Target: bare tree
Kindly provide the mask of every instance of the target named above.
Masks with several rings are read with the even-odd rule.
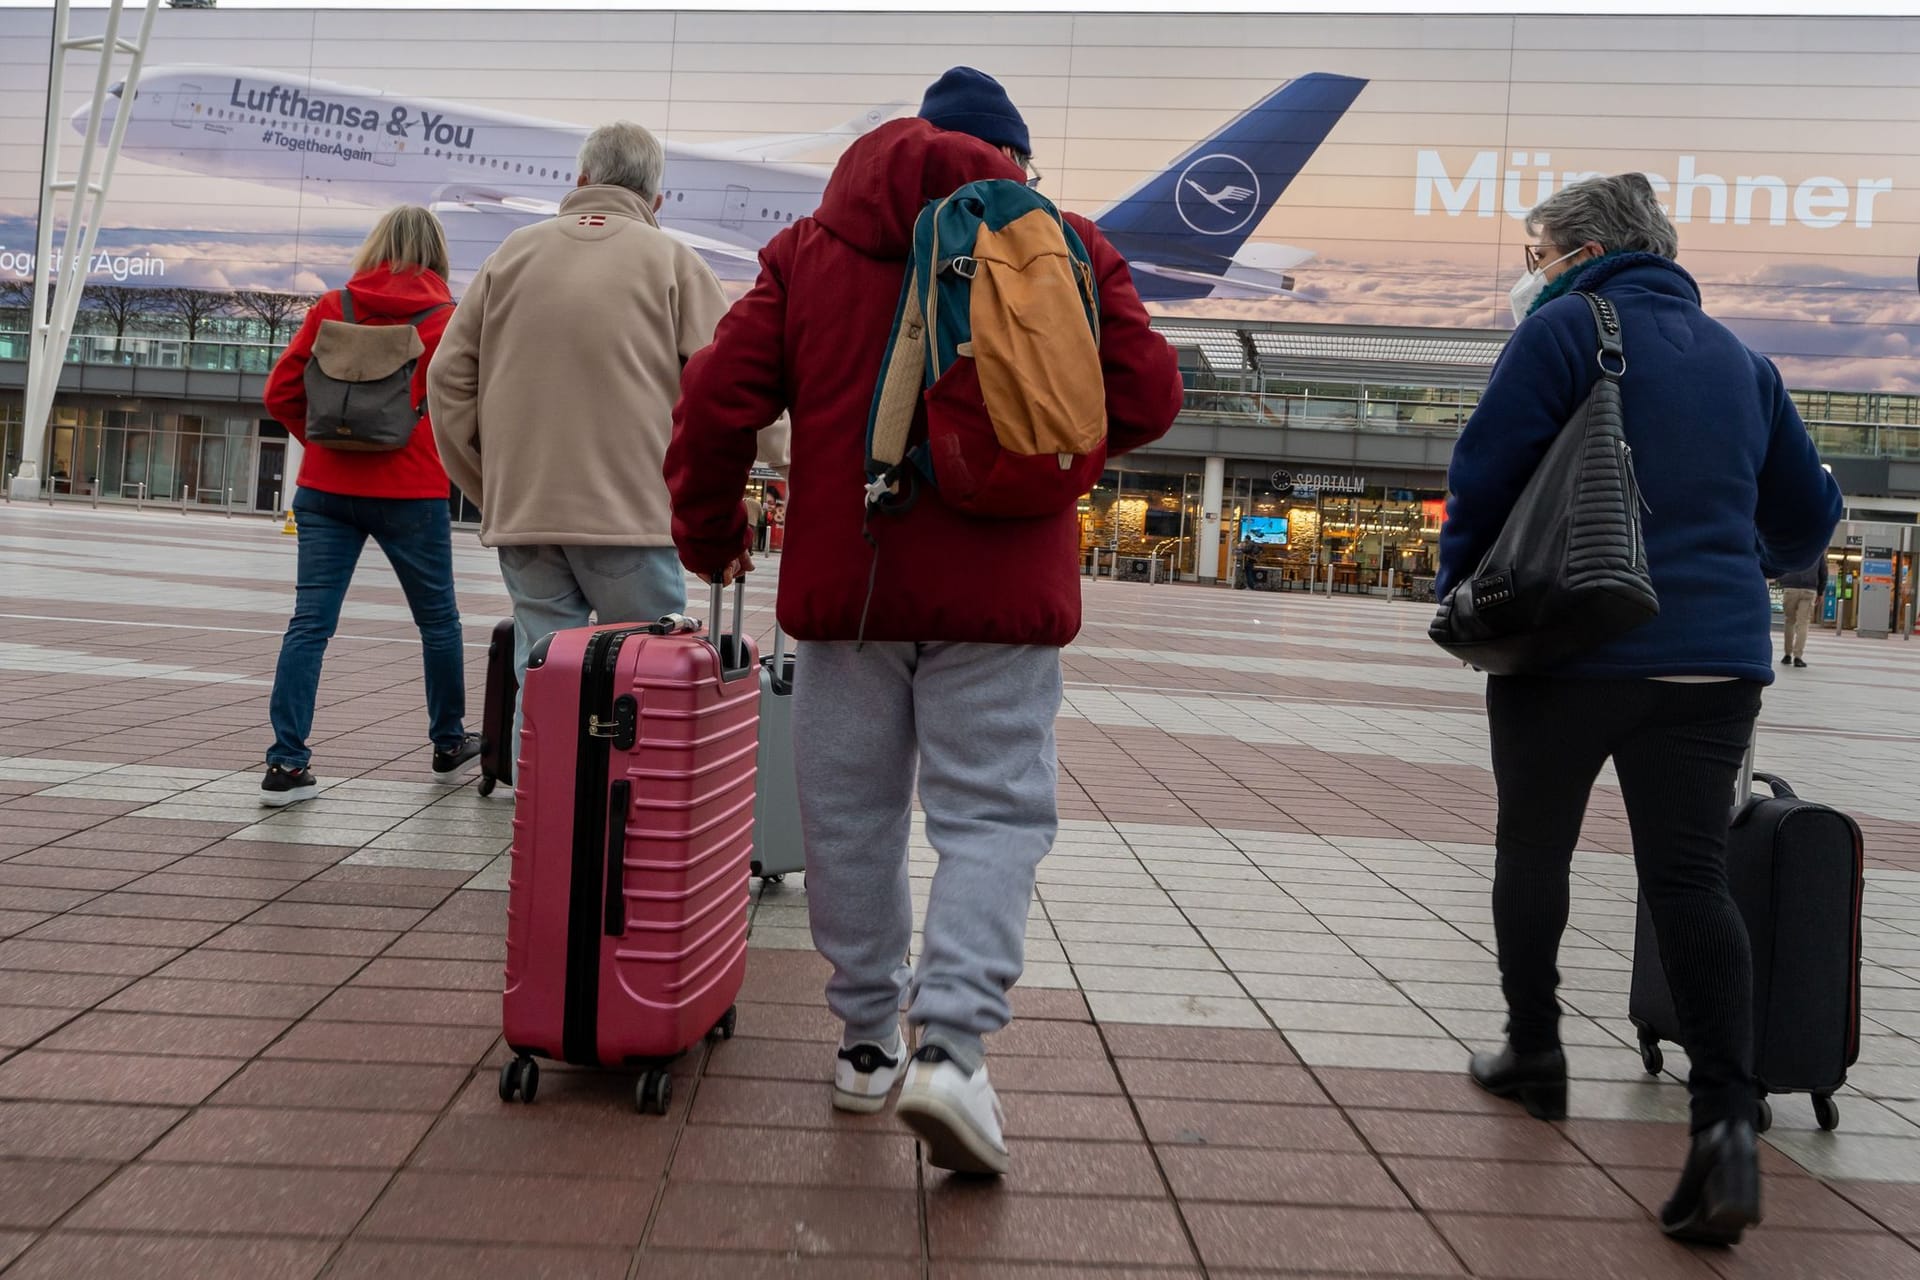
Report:
[[[234,300],[229,292],[190,288],[168,287],[153,291],[155,310],[180,324],[190,342],[198,339],[201,332],[212,321],[232,313]]]
[[[116,338],[124,337],[128,329],[153,314],[155,299],[153,290],[114,285],[89,285],[85,289],[82,299],[83,306],[110,326]]]
[[[30,328],[34,288],[32,280],[20,279],[0,279],[0,314],[6,315],[8,327],[24,330]]]
[[[291,328],[297,316],[301,315],[315,301],[311,296],[273,291],[247,290],[233,295],[234,307],[240,313],[266,327],[269,344],[277,344],[282,330]]]

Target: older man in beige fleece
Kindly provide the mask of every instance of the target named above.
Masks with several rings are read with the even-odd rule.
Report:
[[[543,634],[588,623],[646,621],[686,609],[685,580],[672,543],[668,494],[661,471],[683,364],[708,343],[727,303],[713,274],[694,251],[659,228],[655,215],[662,202],[663,148],[647,129],[622,121],[593,130],[579,152],[577,188],[562,200],[557,217],[514,231],[484,264],[447,327],[429,373],[429,401],[440,456],[452,480],[482,509],[481,542],[497,549],[516,624],[516,667],[523,676],[529,649]]]

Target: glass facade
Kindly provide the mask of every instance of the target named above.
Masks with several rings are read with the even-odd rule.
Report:
[[[1203,328],[1168,320],[1160,325],[1178,347],[1186,393],[1183,421],[1194,424],[1425,434],[1450,438],[1473,411],[1499,334],[1422,336],[1418,331],[1343,334],[1256,326]],[[42,462],[55,500],[150,502],[271,512],[286,500],[285,432],[253,405],[81,395],[63,396],[54,409]],[[1335,591],[1382,589],[1390,572],[1398,589],[1429,577],[1441,514],[1439,489],[1370,487],[1358,493],[1272,488],[1273,462],[1229,459],[1221,515],[1217,576],[1232,577],[1245,565],[1264,570],[1257,585],[1283,590],[1332,580]],[[1200,559],[1202,475],[1198,459],[1127,458],[1081,504],[1081,542],[1089,567],[1096,547],[1111,558],[1154,558],[1156,575],[1193,577]],[[72,362],[265,374],[280,350],[253,321],[223,317],[195,343],[168,332],[76,335],[67,353]],[[1803,390],[1791,392],[1822,451],[1831,457],[1920,457],[1920,396]],[[6,477],[18,471],[24,427],[20,391],[0,391],[0,429]],[[0,362],[25,361],[28,343],[16,313],[0,316]],[[456,522],[477,524],[479,511],[455,490],[449,496]]]
[[[251,494],[258,455],[256,418],[243,415],[244,406],[169,402],[161,406],[103,399],[96,402],[56,402],[48,428],[44,461],[45,490],[53,497],[95,501],[160,502],[220,509],[256,509]],[[4,435],[4,470],[9,477],[19,469],[24,431],[23,404],[18,397],[0,403],[0,434]]]
[[[1304,590],[1312,582],[1334,592],[1384,591],[1391,581],[1395,594],[1418,593],[1422,579],[1430,579],[1444,506],[1443,491],[1366,486],[1356,493],[1294,487],[1284,492],[1273,487],[1273,467],[1229,464],[1223,486],[1215,577],[1243,581],[1247,569],[1265,570],[1251,585],[1272,590]],[[1130,561],[1154,558],[1156,578],[1191,579],[1199,572],[1205,474],[1198,470],[1109,470],[1080,507],[1082,558],[1090,572],[1096,550],[1102,555],[1101,573],[1139,576]]]

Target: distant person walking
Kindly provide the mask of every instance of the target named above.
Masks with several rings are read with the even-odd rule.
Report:
[[[764,550],[764,537],[767,526],[767,517],[765,503],[761,500],[748,495],[743,503],[747,516],[749,529],[753,539],[753,551],[759,552]]]
[[[678,546],[689,569],[723,578],[744,568],[749,534],[740,496],[759,430],[789,408],[794,462],[778,614],[799,645],[793,715],[811,925],[816,944],[833,966],[826,999],[843,1028],[832,1058],[834,1107],[879,1112],[899,1085],[898,1114],[921,1135],[936,1167],[984,1173],[1005,1171],[1009,1157],[982,1039],[1009,1023],[1037,867],[1057,833],[1055,718],[1062,698],[1061,651],[1081,626],[1075,506],[1027,519],[968,516],[930,483],[907,511],[867,518],[867,426],[921,209],[972,181],[1030,179],[1028,128],[998,82],[978,71],[956,67],[928,90],[918,119],[889,122],[855,142],[836,165],[818,212],[778,234],[763,252],[761,278],[721,324],[713,346],[690,363],[668,463]],[[1095,383],[1104,369],[1105,445],[1114,456],[1154,441],[1170,428],[1183,391],[1173,350],[1152,330],[1123,259],[1088,221],[1065,215],[1089,253],[1099,299]],[[906,963],[915,923],[907,860],[916,788],[938,858],[921,953]],[[902,1008],[918,1039],[911,1050],[901,1027]]]
[[[319,298],[270,374],[264,398],[267,411],[306,446],[292,505],[298,528],[296,608],[282,642],[269,706],[274,735],[261,792],[262,804],[279,808],[317,795],[309,742],[322,663],[365,542],[370,536],[381,548],[399,581],[422,639],[433,771],[440,780],[454,779],[479,753],[478,737],[465,732],[464,650],[453,579],[448,484],[426,413],[427,367],[452,313],[447,281],[448,249],[440,222],[424,208],[402,205],[381,217],[356,255],[346,288]],[[399,447],[373,450],[343,448],[309,432],[309,382],[325,393],[330,358],[354,363],[356,342],[386,345],[393,339],[376,331],[388,326],[412,326],[420,347],[397,407],[406,415]]]
[[[1815,564],[1805,569],[1783,574],[1777,580],[1783,589],[1783,607],[1785,631],[1783,665],[1805,670],[1804,652],[1811,625],[1828,585],[1829,571],[1824,553]]]
[[[726,304],[718,282],[696,252],[658,227],[665,153],[656,137],[637,124],[619,122],[594,129],[579,151],[577,188],[561,200],[558,216],[514,231],[483,265],[450,324],[430,375],[435,429],[449,474],[482,513],[480,540],[496,550],[515,615],[515,669],[523,676],[532,644],[548,633],[599,622],[644,622],[686,609],[685,580],[672,545],[668,496],[662,470],[685,361],[708,343]]]
[[[1653,922],[1691,1065],[1692,1146],[1678,1185],[1660,1212],[1661,1229],[1680,1239],[1727,1244],[1759,1219],[1750,945],[1729,889],[1724,858],[1732,796],[1772,667],[1767,575],[1811,564],[1824,553],[1841,511],[1840,496],[1774,367],[1703,311],[1698,286],[1676,261],[1677,235],[1644,175],[1627,174],[1573,183],[1529,213],[1526,273],[1512,291],[1517,327],[1453,453],[1437,590],[1441,597],[1473,574],[1547,450],[1599,377],[1593,313],[1574,291],[1596,292],[1616,308],[1624,342],[1623,425],[1644,500],[1644,556],[1661,604],[1655,620],[1548,673],[1490,678],[1487,694],[1498,808],[1492,911],[1507,1019],[1505,1048],[1473,1056],[1472,1079],[1545,1119],[1566,1114],[1567,1066],[1560,1042],[1556,957],[1568,919],[1570,864],[1594,781],[1612,758],[1632,829],[1635,867]]]

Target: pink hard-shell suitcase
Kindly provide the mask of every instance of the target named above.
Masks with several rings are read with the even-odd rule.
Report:
[[[538,1085],[538,1056],[584,1065],[644,1067],[635,1095],[639,1109],[665,1113],[672,1088],[663,1064],[709,1036],[730,1037],[746,959],[758,720],[757,659],[742,631],[743,591],[735,590],[733,635],[716,638],[721,592],[714,589],[712,629],[678,616],[652,624],[591,627],[554,633],[533,646],[525,681],[510,882],[503,1032],[516,1057],[500,1073],[500,1096],[532,1101]]]

